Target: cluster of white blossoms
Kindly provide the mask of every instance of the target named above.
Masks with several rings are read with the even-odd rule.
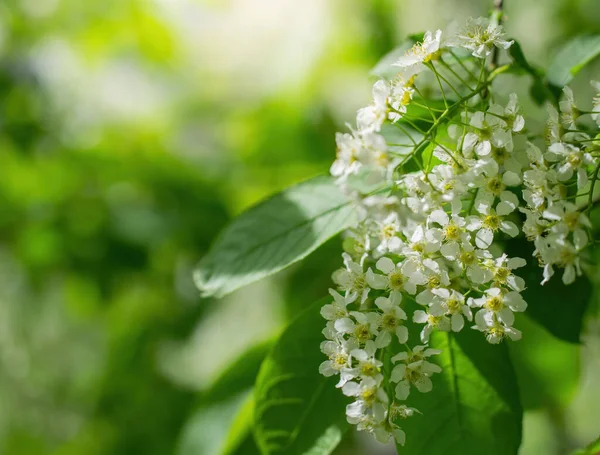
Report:
[[[482,333],[491,344],[507,338],[518,340],[522,333],[513,326],[516,313],[528,307],[521,295],[526,283],[515,273],[527,260],[498,253],[493,242],[518,236],[521,231],[536,244],[535,256],[544,268],[545,281],[553,274],[553,267],[564,267],[563,281],[571,282],[579,271],[578,253],[588,242],[589,220],[569,196],[595,181],[588,178],[595,160],[588,149],[594,142],[585,134],[575,131],[579,112],[570,95],[550,117],[546,153],[527,140],[525,122],[515,93],[502,105],[494,101],[490,83],[500,70],[487,67],[490,53],[510,47],[501,26],[482,18],[470,21],[457,35],[444,42],[441,31],[429,32],[394,64],[399,73],[391,80],[380,79],[374,84],[372,104],[358,111],[355,130],[336,136],[338,152],[330,171],[344,190],[356,199],[361,222],[346,234],[343,257],[344,267],[333,273],[332,303],[323,306],[321,314],[327,320],[321,349],[328,358],[319,369],[324,376],[340,375],[337,387],[354,400],[346,409],[348,421],[385,443],[392,437],[401,445],[406,437],[398,422],[419,412],[405,403],[411,392],[424,393],[432,390],[432,376],[442,370],[431,358],[442,351],[428,347],[432,332],[459,332],[468,325]],[[362,178],[379,189],[366,194],[355,185]],[[600,120],[600,96],[594,100],[593,118]],[[417,324],[416,334],[408,331]]]

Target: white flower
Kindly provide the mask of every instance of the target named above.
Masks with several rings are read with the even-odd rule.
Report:
[[[525,123],[524,117],[520,113],[517,94],[511,93],[509,96],[509,101],[506,107],[502,109],[502,106],[496,105],[490,106],[489,111],[499,116],[503,117],[508,126],[513,132],[517,133],[523,130]]]
[[[368,314],[355,311],[350,312],[350,314],[355,320],[349,317],[336,320],[334,324],[335,330],[340,333],[349,335],[350,339],[355,340],[360,345],[365,345],[365,343],[378,335],[377,327],[373,322],[373,318],[368,316]]]
[[[546,159],[551,162],[558,162],[557,173],[557,177],[559,181],[563,182],[568,180],[572,177],[574,172],[577,172],[577,184],[579,188],[583,188],[588,183],[588,176],[585,167],[587,165],[595,164],[595,160],[590,153],[584,151],[570,144],[558,142],[550,145],[546,154]]]
[[[376,222],[378,229],[377,235],[378,235],[380,242],[376,249],[377,252],[381,254],[385,254],[389,252],[398,252],[403,246],[403,242],[397,235],[400,230],[400,225],[397,212],[391,212],[382,222]]]
[[[352,381],[346,383],[342,388],[344,395],[348,396],[357,397],[359,402],[365,406],[372,407],[376,402],[388,404],[389,398],[381,386],[382,376],[376,379],[371,377],[364,378],[359,384]]]
[[[544,272],[544,279],[542,285],[546,283],[554,273],[551,265],[556,265],[565,269],[562,278],[563,284],[570,284],[574,282],[577,276],[582,274],[579,254],[581,250],[587,242],[587,237],[584,239],[577,236],[573,236],[574,244],[567,240],[564,235],[556,234],[552,234],[545,238],[540,238],[536,245],[538,251],[542,260],[545,265]]]
[[[330,169],[331,176],[337,177],[339,183],[345,181],[350,175],[355,174],[365,165],[377,171],[384,172],[390,164],[387,149],[387,144],[384,138],[380,135],[373,131],[366,130],[362,132],[342,133],[336,133],[337,154],[336,159]]]
[[[522,335],[520,331],[509,325],[504,324],[497,320],[492,321],[488,321],[476,318],[476,324],[473,328],[485,333],[487,341],[492,344],[497,344],[507,337],[514,341],[520,340]]]
[[[465,298],[462,294],[455,290],[451,290],[444,288],[432,290],[435,295],[439,297],[446,314],[450,316],[451,328],[453,332],[459,332],[464,326],[464,320],[465,316],[470,322],[472,319],[472,314],[471,309],[465,302]]]
[[[466,134],[464,138],[463,147],[463,153],[469,154],[473,149],[479,158],[490,154],[492,150],[492,146],[498,148],[505,148],[511,152],[513,147],[511,134],[507,129],[506,122],[496,116],[479,111],[472,114],[469,124],[473,127],[473,131]]]
[[[434,329],[445,332],[449,332],[451,329],[451,322],[449,318],[444,315],[444,309],[439,305],[432,304],[428,311],[418,310],[413,313],[413,322],[421,324],[425,324],[420,334],[421,342],[428,343],[430,336]],[[435,290],[431,291],[435,293]]]
[[[379,348],[383,348],[391,343],[393,335],[397,336],[399,343],[404,344],[408,338],[408,329],[403,325],[402,320],[407,320],[407,315],[399,306],[402,297],[400,293],[392,293],[390,298],[383,297],[379,297],[375,300],[375,304],[383,313],[377,318],[376,322],[379,329],[379,333],[375,341],[375,345]]]
[[[510,258],[505,254],[504,254],[492,262],[494,263],[489,266],[493,274],[493,282],[496,287],[507,286],[514,291],[518,291],[519,292],[525,289],[525,281],[520,277],[514,275],[512,271],[515,269],[522,267],[526,265],[526,260],[518,257]]]
[[[426,288],[416,296],[416,302],[422,305],[430,305],[435,300],[435,296],[432,292],[432,290],[441,286],[450,286],[450,281],[448,273],[445,267],[441,267],[440,263],[428,258],[423,260],[422,264],[426,282],[425,284]]]
[[[461,246],[469,243],[470,237],[465,228],[466,224],[465,219],[454,212],[450,218],[443,210],[434,210],[429,217],[429,221],[440,225],[442,229],[429,230],[430,237],[435,238],[435,234],[440,233],[436,236],[440,239],[440,251],[442,255],[448,259],[455,259],[460,253]]]
[[[489,282],[493,278],[493,274],[485,265],[492,257],[491,253],[485,249],[475,249],[472,245],[468,244],[469,245],[464,245],[460,254],[457,259],[462,269],[466,271],[467,278],[476,284],[481,284]]]
[[[378,80],[374,85],[372,91],[373,100],[372,104],[359,110],[357,114],[357,124],[359,131],[364,132],[368,131],[371,132],[379,132],[383,123],[387,117],[389,108],[388,107],[388,97],[390,93],[390,87],[386,81],[382,80]]]
[[[579,112],[575,105],[574,95],[570,87],[566,86],[563,88],[563,92],[566,98],[559,102],[559,107],[561,111],[561,121],[567,128],[571,129],[575,129],[575,122],[579,114]]]
[[[485,291],[485,296],[477,299],[470,299],[471,306],[474,306],[482,308],[475,314],[475,321],[479,327],[484,323],[488,326],[492,325],[491,321],[497,320],[507,326],[512,326],[514,322],[514,312],[523,312],[527,308],[527,304],[519,293],[515,291],[503,292],[502,289],[494,287]]]
[[[584,213],[579,211],[576,205],[570,202],[564,201],[557,201],[542,213],[543,218],[555,222],[549,229],[551,233],[558,234],[567,234],[572,231],[574,236],[577,240],[577,243],[582,247],[588,243],[588,237],[585,229],[591,229],[592,225],[589,219]]]
[[[334,321],[340,319],[349,315],[347,308],[347,304],[348,305],[356,300],[356,294],[351,293],[344,297],[334,290],[329,288],[329,292],[335,300],[331,304],[327,304],[322,307],[320,311],[323,318]]]
[[[383,364],[380,360],[376,359],[376,354],[377,348],[375,344],[372,340],[368,340],[362,349],[357,348],[353,349],[350,353],[352,360],[357,362],[354,367],[344,367],[341,372],[343,384],[344,383],[355,378],[365,379],[366,378],[373,378],[379,381],[381,374],[381,368]]]
[[[457,47],[459,46],[471,51],[473,56],[480,58],[485,58],[490,54],[494,46],[504,49],[508,49],[515,41],[504,41],[504,31],[502,26],[492,23],[488,19],[480,17],[476,19],[470,18],[467,22],[466,26],[459,33],[455,41],[452,45]]]
[[[388,112],[388,117],[392,122],[396,122],[405,114],[414,94],[414,88],[406,82],[402,76],[399,75],[394,78],[390,84],[390,93],[388,97],[388,102],[392,109]]]
[[[504,198],[501,197],[501,201],[497,205],[496,210],[491,209],[488,205],[484,204],[477,207],[480,213],[480,217],[472,216],[467,219],[467,229],[475,233],[475,242],[478,248],[486,249],[492,244],[494,237],[494,233],[499,230],[514,238],[519,232],[518,228],[513,222],[505,220],[504,216],[508,214],[514,210],[518,204],[518,200],[514,203],[509,194],[516,198],[511,192],[503,192]]]
[[[346,295],[351,296],[355,295],[360,298],[360,303],[364,303],[370,291],[362,264],[356,263],[352,259],[347,253],[343,253],[344,263],[346,267],[345,269],[339,269],[332,274],[332,279],[342,290],[346,291]]]
[[[441,368],[437,365],[429,362],[426,359],[431,356],[442,352],[434,349],[427,349],[423,346],[417,346],[412,351],[400,353],[392,358],[392,362],[403,362],[396,365],[393,369],[391,373],[390,381],[398,383],[395,389],[395,395],[397,399],[404,400],[409,396],[411,384],[415,386],[420,392],[425,393],[432,390],[432,383],[430,377],[432,374],[441,372]]]
[[[352,340],[345,340],[337,339],[336,341],[328,340],[321,343],[320,347],[322,352],[328,356],[328,360],[321,363],[319,369],[320,374],[329,377],[339,373],[343,370],[351,366],[351,361],[350,352],[357,347],[356,343]],[[336,387],[341,387],[346,382],[341,380]]]
[[[423,63],[429,62],[440,49],[442,30],[437,30],[434,36],[430,30],[425,33],[423,42],[416,44],[394,63],[393,65],[402,68],[404,77],[408,78],[420,72],[423,68]]]
[[[425,283],[425,278],[422,273],[418,270],[418,265],[414,261],[408,260],[395,264],[389,257],[381,257],[376,264],[376,268],[386,275],[376,274],[372,272],[367,274],[367,282],[375,289],[385,289],[389,291],[393,294],[405,291],[410,294],[414,295],[417,289],[417,285],[421,285]]]

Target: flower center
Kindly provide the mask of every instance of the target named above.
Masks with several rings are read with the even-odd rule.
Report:
[[[508,152],[503,148],[494,148],[492,152],[492,155],[496,162],[502,164],[509,156]]]
[[[364,390],[361,394],[361,398],[366,402],[371,403],[375,401],[376,394],[376,390],[372,388]]]
[[[457,226],[452,222],[446,226],[445,231],[445,235],[446,239],[454,241],[459,240],[460,236],[460,228]]]
[[[510,276],[511,272],[507,267],[500,267],[496,270],[495,275],[495,281],[502,283],[505,283],[508,277]]]
[[[493,312],[497,312],[501,310],[504,307],[502,299],[498,296],[494,296],[494,297],[489,298],[486,303],[486,307],[491,311]]]
[[[572,231],[576,229],[579,223],[579,213],[577,212],[573,212],[566,214],[564,217],[564,221],[570,231]]]
[[[356,290],[357,291],[362,291],[367,285],[367,283],[365,278],[362,274],[358,274],[354,276],[354,279],[352,285],[352,289]]]
[[[429,288],[436,288],[440,286],[441,282],[440,278],[437,276],[432,276],[428,279],[428,283],[427,284]]]
[[[396,232],[396,227],[392,224],[387,224],[389,225],[384,225],[381,230],[381,234],[384,239],[390,239],[394,236]]]
[[[389,331],[390,330],[394,330],[398,325],[398,320],[395,315],[389,314],[385,314],[382,319],[382,320],[381,324],[383,328]]]
[[[465,252],[461,253],[460,258],[459,258],[462,263],[466,265],[470,265],[474,263],[476,258],[475,254],[472,252]]]
[[[448,309],[450,313],[457,313],[460,311],[461,305],[459,300],[454,298],[450,298],[447,302],[446,301]]]
[[[361,366],[361,374],[364,376],[373,376],[377,373],[377,369],[376,366],[369,362],[363,362]]]
[[[348,356],[345,354],[343,353],[339,353],[335,355],[333,359],[331,359],[333,363],[333,368],[338,370],[347,365]]]
[[[441,320],[442,320],[442,316],[437,316],[429,315],[428,318],[428,323],[432,326],[437,327]]]
[[[501,221],[499,217],[496,215],[488,215],[484,218],[483,222],[483,226],[493,231],[497,231],[499,229]]]
[[[390,288],[395,289],[393,290],[398,290],[402,289],[405,282],[405,278],[400,271],[395,271],[390,275],[389,280],[390,284]]]
[[[501,193],[505,188],[505,187],[500,178],[496,177],[491,179],[490,179],[487,184],[487,188],[492,194],[497,195]]]
[[[579,153],[572,153],[568,156],[567,160],[570,165],[574,167],[578,167],[582,164],[582,159]]]
[[[360,324],[355,327],[354,332],[355,337],[359,340],[359,341],[364,342],[370,339],[370,332],[369,325],[367,324]]]

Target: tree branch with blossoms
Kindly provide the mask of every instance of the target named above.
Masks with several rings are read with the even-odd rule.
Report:
[[[594,139],[575,126],[579,111],[568,86],[559,111],[549,105],[546,150],[526,140],[525,121],[516,94],[511,94],[506,105],[499,104],[491,87],[495,78],[510,68],[497,66],[499,50],[507,50],[514,42],[504,38],[501,1],[497,1],[492,19],[470,19],[460,33],[444,41],[441,31],[429,32],[393,64],[399,73],[390,80],[380,79],[373,87],[373,103],[357,112],[357,129],[337,136],[338,153],[330,171],[343,191],[357,199],[362,222],[347,234],[354,241],[346,244],[344,267],[333,274],[333,304],[324,306],[322,313],[327,322],[323,350],[330,358],[320,366],[324,375],[340,374],[338,389],[355,400],[347,408],[348,421],[385,443],[392,436],[402,445],[406,437],[394,417],[403,408],[404,418],[419,412],[404,403],[413,388],[422,394],[433,390],[431,376],[442,370],[427,359],[441,351],[427,347],[433,332],[459,332],[469,326],[483,333],[488,342],[496,345],[506,338],[519,341],[522,333],[514,327],[515,313],[526,311],[527,305],[521,294],[526,284],[517,271],[527,263],[526,259],[492,252],[496,241],[516,237],[522,232],[535,246],[535,255],[543,269],[543,284],[553,276],[555,268],[563,268],[563,282],[570,285],[581,274],[580,253],[590,242],[589,211],[600,164],[593,154],[597,149]],[[385,194],[360,196],[351,179],[367,170],[392,190]],[[399,128],[414,145],[411,154],[398,157],[385,141],[388,125]],[[400,351],[392,353],[393,368],[389,372],[380,360],[380,352],[393,344]],[[422,326],[416,342],[404,323],[408,320]],[[413,104],[425,108],[431,120],[414,115]],[[574,201],[587,194],[589,199],[584,211]],[[420,307],[408,312],[407,299],[415,301]],[[396,385],[393,393],[388,393],[388,381]],[[425,130],[417,125],[418,121],[429,125]],[[472,89],[465,81],[476,83]]]
[[[204,296],[222,296],[298,262],[335,235],[343,233],[342,266],[333,273],[329,297],[310,306],[290,322],[262,363],[250,403],[252,436],[261,454],[331,454],[348,426],[371,434],[382,443],[394,440],[400,452],[416,455],[480,454],[517,455],[521,441],[523,413],[517,377],[505,344],[525,338],[518,314],[525,313],[559,339],[578,343],[592,286],[585,273],[595,241],[592,214],[599,199],[600,149],[600,82],[591,82],[596,92],[589,109],[576,99],[568,83],[593,56],[600,55],[600,38],[577,38],[565,45],[547,71],[528,63],[517,41],[505,37],[503,1],[496,1],[490,18],[470,18],[456,34],[430,30],[384,58],[376,67],[371,103],[357,111],[355,124],[336,136],[337,151],[328,176],[320,176],[295,185],[253,207],[228,226],[196,269],[194,279]],[[498,80],[509,74],[531,81],[530,97],[547,111],[543,132],[524,111],[516,93],[504,93]]]

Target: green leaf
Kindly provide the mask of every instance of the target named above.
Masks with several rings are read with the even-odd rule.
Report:
[[[516,378],[506,345],[490,345],[482,334],[474,330],[466,329],[456,334],[435,332],[431,339],[431,346],[444,352],[434,358],[443,369],[442,373],[432,376],[434,387],[432,392],[422,394],[415,390],[408,396],[407,405],[415,407],[423,413],[398,422],[406,434],[406,446],[398,446],[398,455],[508,455],[517,455],[521,440],[522,410],[519,400],[519,392]]]
[[[525,73],[531,76],[532,80],[532,84],[530,88],[530,95],[538,105],[542,105],[544,102],[556,99],[555,98],[554,93],[549,89],[544,80],[544,73],[542,69],[534,66],[529,63],[526,58],[518,41],[515,39],[513,44],[509,49],[509,53],[513,60],[513,67],[516,71]]]
[[[572,454],[574,455],[598,455],[600,452],[600,437],[599,437],[591,443],[585,448],[577,451]]]
[[[508,344],[512,360],[516,371],[524,409],[561,409],[570,403],[578,389],[580,377],[580,346],[556,338],[531,319],[522,314],[516,314],[515,326],[524,333],[523,339],[518,342]]]
[[[355,223],[355,212],[350,200],[344,196],[331,177],[320,176],[301,183],[271,197],[245,212],[236,219],[222,232],[207,255],[200,262],[194,274],[194,279],[203,296],[212,296],[221,297],[243,286],[272,274],[304,258],[327,240]]]
[[[230,396],[228,400],[205,406],[201,406],[195,410],[181,430],[181,435],[174,453],[177,455],[221,455],[226,440],[228,437],[228,430],[246,401],[248,395],[251,391],[246,391],[242,393]],[[239,455],[247,455],[240,452]]]
[[[573,343],[579,343],[585,313],[592,296],[593,287],[589,279],[584,275],[580,277],[571,285],[564,285],[561,280],[562,270],[558,269],[554,277],[545,285],[541,285],[543,269],[539,267],[538,261],[533,257],[534,245],[523,238],[513,240],[507,243],[506,252],[509,256],[525,258],[528,262],[526,266],[517,270],[517,275],[524,278],[527,288],[521,293],[528,304],[525,314],[558,338]]]
[[[550,84],[561,87],[569,83],[580,70],[594,59],[600,54],[600,35],[594,35],[590,36],[579,36],[574,38],[561,47],[550,63],[547,73],[547,78]]]
[[[370,74],[379,78],[390,80],[399,72],[399,68],[392,65],[401,57],[414,45],[415,41],[411,39],[408,39],[404,41],[397,47],[382,57],[372,70]]]
[[[239,357],[235,359],[222,371],[218,375],[206,389],[202,391],[201,400],[204,404],[217,402],[228,398],[233,394],[249,388],[253,386],[261,364],[264,359],[271,348],[274,340],[268,340],[256,344],[241,353]]]
[[[254,407],[254,395],[250,393],[234,418],[224,442],[223,448],[219,455],[261,455],[253,437],[252,430]]]
[[[348,400],[335,385],[338,379],[334,377],[326,378],[318,373],[319,364],[326,360],[319,347],[324,338],[321,332],[325,322],[320,315],[320,309],[329,299],[322,299],[312,305],[288,326],[262,365],[255,387],[255,438],[264,455],[326,455],[331,453],[339,443],[346,428],[345,409]]]

